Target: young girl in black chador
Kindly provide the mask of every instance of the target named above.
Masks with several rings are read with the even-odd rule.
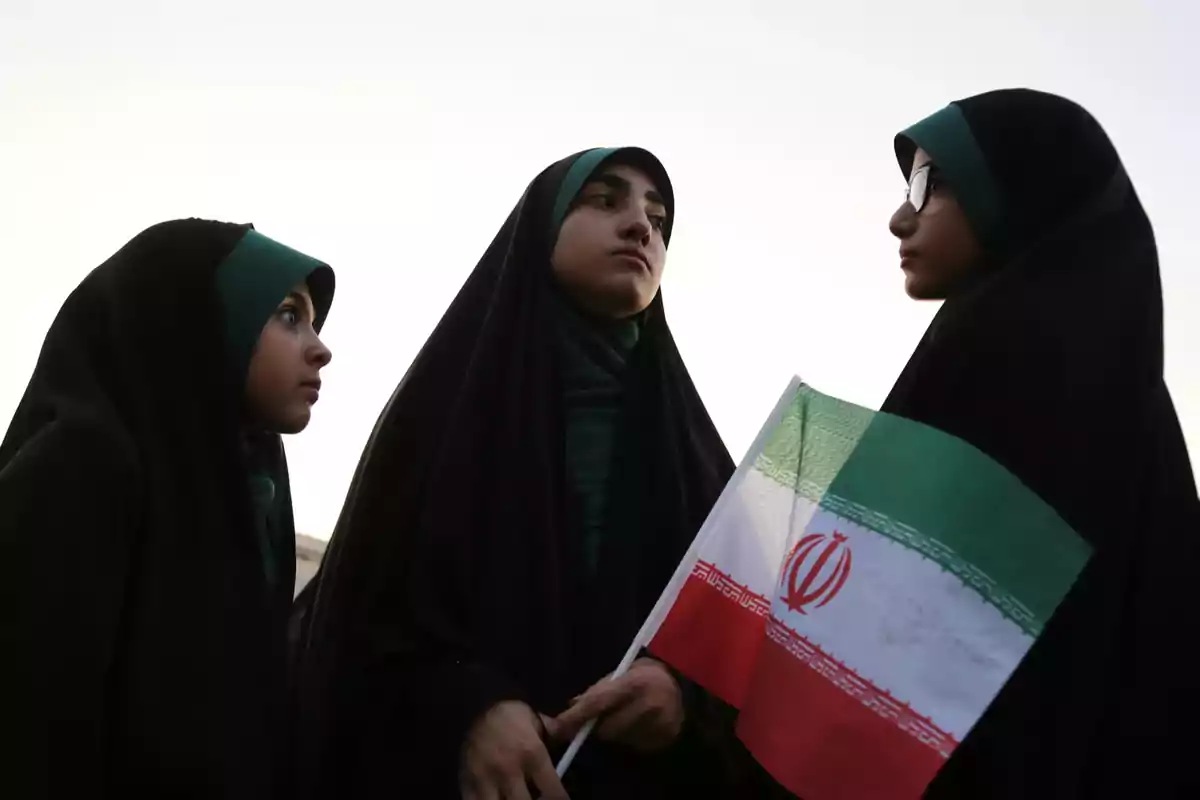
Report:
[[[292,597],[295,562],[291,501],[280,433],[297,433],[306,426],[329,353],[317,336],[332,301],[334,281],[329,267],[241,225],[186,219],[146,229],[88,276],[67,299],[48,333],[32,378],[0,448],[0,554],[13,571],[0,600],[6,638],[0,706],[5,781],[14,796],[34,798],[93,797],[265,798],[276,791],[286,709],[286,625]]]

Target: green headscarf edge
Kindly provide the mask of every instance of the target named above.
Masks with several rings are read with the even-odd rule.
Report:
[[[1003,248],[1003,200],[998,184],[960,106],[951,104],[900,132],[894,139],[894,148],[898,163],[904,175],[908,179],[917,148],[925,150],[946,178],[975,233],[989,252],[1000,252]]]
[[[232,375],[244,380],[248,373],[250,361],[263,328],[273,312],[292,289],[301,282],[307,283],[313,300],[315,313],[314,328],[319,332],[332,305],[335,283],[334,273],[329,265],[250,229],[218,266],[216,272],[216,289],[224,314],[225,345]]]

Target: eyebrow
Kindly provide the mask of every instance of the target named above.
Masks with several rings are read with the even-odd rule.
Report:
[[[611,173],[605,173],[588,182],[591,183],[599,183],[618,191],[629,192],[632,187],[631,183],[626,179],[618,175]],[[661,194],[655,189],[649,189],[645,194],[645,199],[652,203],[665,206],[665,202]]]

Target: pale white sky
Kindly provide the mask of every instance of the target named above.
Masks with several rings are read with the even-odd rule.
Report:
[[[1114,11],[1084,0],[805,4],[789,0],[565,3],[560,0],[424,4],[273,0],[207,0],[203,2],[0,0],[0,260],[6,301],[0,324],[5,356],[0,383],[0,422],[6,426],[26,384],[45,332],[65,296],[85,274],[145,226],[185,215],[254,222],[261,231],[334,264],[340,284],[325,338],[336,354],[310,430],[288,441],[298,531],[327,538],[362,448],[387,397],[529,180],[548,162],[593,145],[636,144],[655,150],[673,176],[678,213],[665,284],[669,319],[694,378],[733,455],[740,456],[794,372],[825,392],[878,408],[936,308],[906,300],[887,219],[904,194],[890,144],[894,132],[956,98],[995,88],[1025,86],[1066,94],[1097,114],[1122,153],[1156,229],[1166,297],[1168,376],[1193,453],[1200,453],[1200,162],[1197,158],[1200,6],[1171,0],[1122,1]]]

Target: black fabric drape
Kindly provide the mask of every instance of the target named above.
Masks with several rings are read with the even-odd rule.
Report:
[[[549,715],[614,668],[734,469],[676,350],[658,298],[645,315],[641,337],[628,359],[624,409],[619,423],[608,522],[594,582],[584,569],[579,517],[564,475],[562,395],[549,257],[553,244],[552,204],[577,154],[548,168],[531,183],[390,399],[365,450],[319,575],[298,608],[306,617],[299,655],[300,784],[319,796],[372,796],[457,797],[456,763],[470,723],[502,699],[520,699]],[[593,740],[567,778],[574,798],[698,796],[672,753],[653,759],[620,753]],[[713,741],[697,727],[706,716],[704,699],[696,699],[686,742]],[[648,153],[621,151],[648,169],[669,197],[665,174]],[[715,773],[713,757],[690,764],[695,777]]]
[[[37,366],[0,449],[0,557],[10,571],[0,597],[4,641],[0,683],[1,770],[8,796],[28,798],[95,797],[270,798],[285,693],[284,632],[294,576],[294,557],[283,556],[279,584],[268,588],[253,522],[240,433],[241,379],[229,375],[213,270],[251,227],[189,219],[157,225],[139,235],[88,276],[66,300],[45,340]],[[282,482],[278,490],[287,496],[286,468],[278,436],[262,436],[256,457]],[[277,522],[291,531],[290,507]]]
[[[932,425],[971,442],[1009,468],[1053,506],[1096,549],[1093,559],[1017,672],[930,787],[929,798],[1181,797],[1197,783],[1188,757],[1194,745],[1197,702],[1191,656],[1200,620],[1190,587],[1199,568],[1200,516],[1189,458],[1163,377],[1162,300],[1156,249],[1151,227],[1108,136],[1085,110],[1061,98],[1021,89],[984,94],[958,103],[999,187],[1004,214],[992,269],[971,287],[945,302],[882,409]],[[911,164],[913,142],[896,143],[903,169]]]

